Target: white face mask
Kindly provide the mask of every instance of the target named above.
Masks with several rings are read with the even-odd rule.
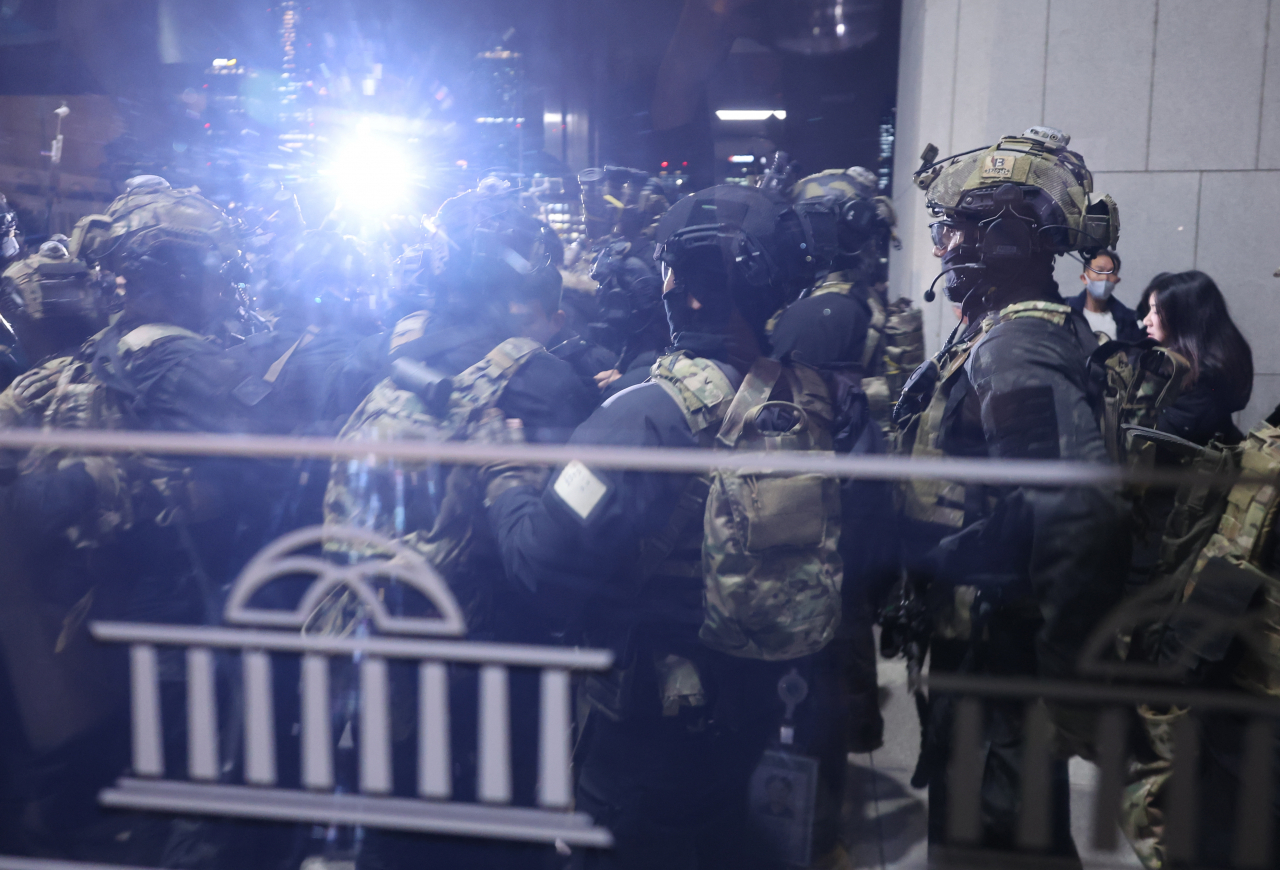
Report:
[[[1104,279],[1102,280],[1091,280],[1087,282],[1087,290],[1090,296],[1099,301],[1105,301],[1110,298],[1114,290],[1114,283]]]
[[[0,243],[0,256],[7,258],[13,258],[18,254],[20,249],[16,239],[12,236],[6,236]]]

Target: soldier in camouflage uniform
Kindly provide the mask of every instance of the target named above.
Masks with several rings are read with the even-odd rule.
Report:
[[[799,206],[834,205],[838,219],[835,229],[839,254],[829,265],[831,271],[816,286],[773,318],[771,336],[775,359],[790,355],[814,366],[840,366],[861,382],[872,416],[883,432],[890,426],[891,400],[900,392],[906,374],[924,359],[920,311],[903,298],[890,304],[887,297],[887,262],[896,220],[890,199],[877,195],[875,175],[861,166],[845,170],[832,169],[801,179],[790,190],[788,198]],[[845,518],[842,545],[846,566],[846,615],[841,631],[850,653],[845,665],[850,694],[849,734],[852,751],[867,752],[880,746],[883,724],[879,709],[872,613],[896,567],[896,548],[886,487],[877,481],[844,481]],[[884,440],[868,436],[857,452],[872,453],[884,451]]]
[[[900,451],[912,455],[1108,461],[1108,456],[1089,391],[1085,362],[1097,343],[1085,320],[1062,301],[1052,277],[1054,257],[1071,250],[1089,251],[1113,245],[1119,228],[1114,202],[1091,198],[1092,178],[1080,156],[1066,149],[1067,136],[1050,128],[1035,128],[985,149],[934,163],[932,147],[917,177],[934,218],[931,231],[948,300],[961,307],[965,319],[943,349],[912,375],[895,410]],[[1129,544],[1123,506],[1116,494],[1096,488],[988,487],[918,479],[906,483],[902,496],[912,538],[907,552],[928,554],[912,560],[912,575],[926,580],[935,618],[931,670],[1052,678],[1070,677],[1087,633],[1114,605],[1122,592]],[[979,847],[1016,849],[1025,711],[1021,703],[986,703]],[[945,773],[951,729],[951,698],[933,695],[923,754],[930,792],[930,844],[936,848],[945,842],[948,790]],[[1052,764],[1052,837],[1041,849],[1073,857],[1065,759]]]
[[[767,860],[745,827],[747,780],[783,713],[775,685],[790,662],[753,661],[715,651],[698,639],[703,620],[703,523],[705,493],[689,475],[591,469],[577,462],[558,471],[543,490],[516,475],[496,474],[487,489],[490,519],[508,574],[534,592],[539,606],[569,617],[570,638],[616,649],[619,665],[607,678],[590,679],[582,692],[588,708],[578,764],[577,805],[614,833],[616,848],[587,855],[590,866],[632,868],[677,867],[751,867]],[[756,189],[725,185],[700,192],[673,207],[658,225],[657,246],[668,271],[663,298],[673,336],[673,351],[656,361],[649,380],[609,398],[575,433],[570,443],[679,448],[709,447],[744,376],[766,346],[765,322],[800,286],[787,284],[804,235],[787,236],[789,208]]]
[[[4,492],[5,525],[21,544],[7,557],[1,608],[21,631],[4,631],[5,651],[30,754],[21,760],[25,784],[17,796],[26,848],[79,859],[153,865],[161,862],[168,834],[184,824],[98,810],[96,793],[127,768],[128,717],[123,662],[88,640],[89,621],[109,619],[207,624],[220,620],[222,593],[234,575],[232,538],[238,521],[252,522],[252,478],[247,462],[125,454],[99,455],[38,447],[24,456],[8,456],[5,470],[13,482]],[[237,253],[230,223],[215,205],[190,192],[174,192],[168,205],[156,197],[146,217],[135,212],[126,227],[109,219],[96,227],[103,265],[126,280],[124,306],[116,322],[67,355],[55,357],[23,375],[0,398],[0,415],[7,424],[40,428],[244,432],[245,410],[231,392],[243,375],[203,330],[234,315],[235,291],[223,268]],[[165,679],[161,692],[182,692],[181,682]],[[254,850],[253,837],[243,837],[238,844]],[[38,584],[27,572],[39,566]],[[174,728],[165,736],[186,739]]]
[[[550,354],[539,342],[522,334],[531,310],[544,316],[559,310],[561,278],[555,264],[561,247],[549,228],[522,210],[515,192],[493,179],[444,203],[432,223],[433,237],[423,255],[422,298],[429,307],[402,318],[391,333],[386,367],[391,374],[376,384],[343,426],[339,438],[348,441],[396,440],[519,443],[563,441],[597,404],[593,389],[585,385],[569,363]],[[559,621],[554,613],[539,614],[529,607],[532,590],[506,581],[485,516],[477,467],[377,459],[333,462],[324,501],[325,525],[368,528],[417,550],[440,572],[461,605],[469,639],[550,643]],[[364,857],[397,866],[429,860],[435,866],[541,866],[555,854],[547,847],[370,832],[363,842]],[[450,666],[450,704],[457,733],[474,733],[477,700],[474,668]],[[516,734],[536,732],[538,681],[535,672],[512,672],[510,686]],[[519,742],[511,750],[515,802],[531,803],[536,777],[536,749]],[[340,632],[366,618],[353,596],[325,603],[314,619],[318,631]],[[471,767],[454,773],[457,783],[475,782],[473,754],[455,763]],[[396,756],[407,759],[417,737],[406,727],[405,752]],[[341,734],[347,722],[337,722],[333,733]]]
[[[790,191],[791,202],[834,202],[841,211],[837,234],[842,255],[819,285],[776,317],[770,334],[776,357],[791,351],[812,364],[849,363],[860,365],[872,414],[885,433],[889,433],[892,407],[908,376],[923,360],[922,313],[908,299],[888,300],[887,286],[889,246],[896,243],[896,216],[889,198],[877,195],[875,175],[861,166],[845,170],[831,169],[799,180]]]

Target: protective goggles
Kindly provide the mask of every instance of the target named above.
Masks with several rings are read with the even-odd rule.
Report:
[[[949,249],[952,245],[963,241],[963,236],[965,232],[965,228],[950,220],[940,220],[929,224],[931,240],[934,247],[944,250]]]

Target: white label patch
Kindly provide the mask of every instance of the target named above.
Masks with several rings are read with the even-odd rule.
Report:
[[[584,464],[575,460],[568,463],[558,477],[553,487],[556,494],[584,521],[589,517],[608,490],[607,485],[601,480]]]
[[[993,178],[1008,178],[1012,176],[1016,155],[996,152],[987,156],[984,160],[980,177],[984,179]]]

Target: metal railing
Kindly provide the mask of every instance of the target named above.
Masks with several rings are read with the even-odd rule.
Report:
[[[421,633],[460,634],[465,629],[448,589],[425,560],[407,548],[360,529],[313,527],[291,532],[265,549],[240,574],[227,603],[227,627],[94,622],[90,629],[96,640],[129,645],[133,773],[102,793],[102,804],[112,807],[384,828],[597,847],[611,845],[611,835],[584,814],[571,812],[571,674],[575,671],[604,671],[613,664],[611,651],[412,637],[314,635],[299,631],[314,600],[340,583],[373,605],[372,620],[381,629],[411,624]],[[509,668],[534,668],[540,672],[537,807],[512,806]],[[454,663],[479,666],[477,803],[453,801],[448,667]],[[392,659],[415,662],[419,672],[417,798],[392,796],[391,697],[387,666]],[[329,662],[336,657],[359,663],[358,794],[336,793]],[[301,790],[278,787],[273,657],[292,654],[301,658]],[[221,783],[214,649],[238,652],[243,690],[244,786]],[[185,649],[188,780],[166,779],[159,669],[159,648]],[[362,580],[371,573],[391,573],[427,596],[442,617],[410,620],[387,613]],[[314,571],[313,587],[294,611],[256,610],[248,604],[254,593],[278,576]],[[345,565],[295,551],[318,543],[381,547],[396,560],[371,560]],[[238,626],[245,623],[275,624],[278,630]]]

